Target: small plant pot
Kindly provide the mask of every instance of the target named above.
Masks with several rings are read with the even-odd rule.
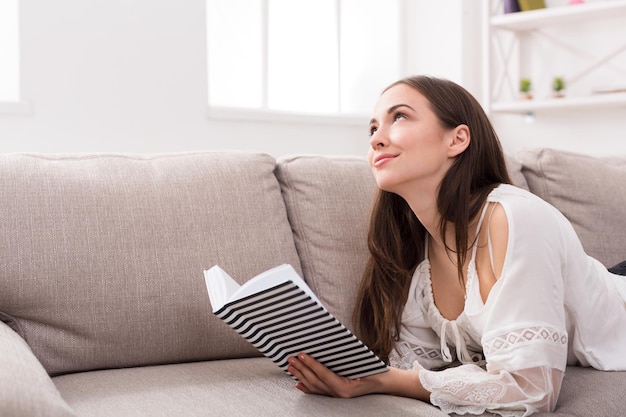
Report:
[[[527,100],[532,99],[532,83],[530,79],[528,78],[521,78],[520,81],[519,85],[519,89],[521,96],[521,98]]]
[[[553,79],[552,86],[553,96],[556,98],[560,98],[564,97],[565,83],[565,81],[563,77],[556,77]]]

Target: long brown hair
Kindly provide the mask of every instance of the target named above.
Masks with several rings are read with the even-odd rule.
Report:
[[[425,76],[415,76],[402,79],[390,85],[383,92],[399,84],[405,84],[415,89],[428,100],[443,129],[453,129],[462,124],[468,125],[471,137],[470,144],[464,152],[457,156],[453,164],[443,178],[437,199],[438,209],[441,215],[440,228],[443,240],[447,249],[455,252],[459,279],[462,283],[464,266],[469,246],[469,223],[477,214],[491,190],[501,183],[510,183],[503,152],[497,136],[488,118],[475,98],[461,86],[448,80]],[[393,193],[379,190],[372,209],[368,239],[369,257],[357,297],[354,313],[355,325],[361,339],[386,362],[400,331],[401,318],[414,269],[424,259],[424,244],[427,232],[403,198]],[[455,237],[453,246],[445,240],[446,229],[450,224],[454,225]]]

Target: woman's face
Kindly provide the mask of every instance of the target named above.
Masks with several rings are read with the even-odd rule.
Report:
[[[413,193],[418,189],[437,187],[452,163],[448,146],[455,129],[444,129],[433,111],[427,99],[415,89],[405,84],[398,84],[385,91],[376,103],[370,125],[371,138],[368,159],[378,185],[381,189],[398,194],[406,198],[407,193]]]

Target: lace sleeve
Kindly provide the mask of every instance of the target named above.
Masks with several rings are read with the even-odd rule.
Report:
[[[469,414],[480,415],[487,411],[505,417],[515,417],[528,416],[536,412],[550,412],[554,409],[560,390],[563,374],[560,370],[543,367],[538,367],[520,370],[513,372],[502,370],[495,372],[488,372],[475,365],[468,364],[442,371],[430,371],[415,365],[420,373],[420,379],[425,389],[431,392],[431,403],[439,407],[446,413]]]

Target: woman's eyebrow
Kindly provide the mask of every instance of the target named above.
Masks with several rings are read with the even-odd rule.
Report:
[[[389,114],[402,107],[406,107],[414,111],[415,111],[412,107],[407,104],[403,104],[401,103],[390,107],[387,111],[388,115]]]
[[[412,107],[407,104],[404,104],[400,103],[402,104],[397,104],[392,106],[387,110],[387,114],[391,114],[392,113],[399,108],[404,107],[406,107],[412,110],[413,111],[415,111]],[[376,123],[376,119],[374,118],[372,118],[369,123],[370,125]]]

